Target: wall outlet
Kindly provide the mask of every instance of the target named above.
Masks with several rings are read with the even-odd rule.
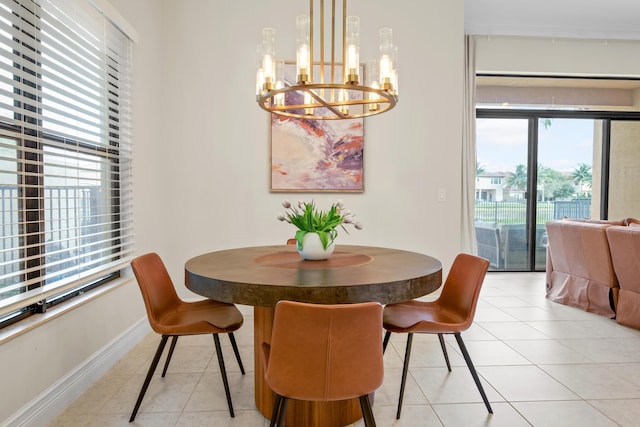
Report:
[[[446,189],[442,188],[441,187],[438,191],[437,195],[438,199],[439,202],[443,202],[446,201]]]

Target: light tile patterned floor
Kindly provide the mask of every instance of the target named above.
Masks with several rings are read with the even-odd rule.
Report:
[[[494,408],[494,415],[488,415],[454,339],[447,339],[453,370],[448,373],[436,336],[418,335],[414,338],[413,352],[401,420],[395,420],[405,336],[394,334],[385,356],[385,380],[375,397],[374,412],[378,426],[515,427],[519,426],[562,427],[619,426],[639,426],[640,418],[640,331],[620,326],[610,319],[554,303],[544,299],[544,273],[489,273],[484,285],[474,324],[463,336]],[[129,416],[159,339],[154,333],[150,335],[52,422],[51,426],[181,426],[226,426],[261,427],[269,424],[256,410],[253,400],[253,320],[251,307],[240,307],[245,315],[245,325],[236,335],[248,373],[244,377],[240,373],[226,338],[222,338],[236,418],[229,417],[211,336],[181,338],[165,379],[154,377],[134,424],[127,423]],[[361,420],[354,427],[364,426]]]

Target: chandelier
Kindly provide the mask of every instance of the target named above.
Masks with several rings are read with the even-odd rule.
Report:
[[[319,62],[314,56],[314,0],[309,0],[309,15],[297,16],[296,21],[296,54],[295,77],[293,73],[293,65],[275,57],[275,28],[263,28],[262,44],[258,45],[258,61],[256,97],[259,106],[269,112],[289,117],[324,120],[352,119],[380,114],[393,108],[398,100],[397,47],[393,44],[392,31],[389,27],[380,30],[379,58],[368,62],[365,70],[359,60],[359,17],[347,15],[347,0],[342,1],[342,63],[336,62],[336,0],[331,0],[330,60],[325,60],[325,11],[324,0],[320,0],[319,21]],[[291,76],[285,75],[287,64],[291,70]]]

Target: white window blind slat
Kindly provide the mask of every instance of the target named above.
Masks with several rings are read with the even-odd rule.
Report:
[[[74,58],[79,61],[88,63],[93,62],[97,64],[99,63],[100,52],[102,43],[101,39],[102,27],[99,23],[91,22],[94,17],[76,15],[74,19],[63,14],[57,13],[47,13],[48,9],[44,8],[38,23],[42,42],[46,44],[48,42],[52,43],[51,48],[58,52],[63,52],[67,55]],[[98,15],[94,19],[100,19]],[[97,65],[96,69],[100,69]]]
[[[50,54],[41,57],[41,65],[44,78],[58,84],[62,88],[67,87],[71,88],[70,93],[77,92],[84,95],[84,99],[95,102],[95,95],[103,90],[102,82],[96,82],[95,80],[101,77],[100,70],[95,70],[87,67],[83,67],[78,60],[54,54]]]

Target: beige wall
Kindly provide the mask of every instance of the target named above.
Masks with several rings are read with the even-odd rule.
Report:
[[[122,338],[123,334],[131,330],[143,314],[142,301],[136,284],[131,279],[129,283],[103,295],[99,298],[81,306],[8,341],[0,344],[0,374],[3,392],[0,401],[0,425],[7,425],[2,421],[12,416],[26,405],[53,386],[58,387],[58,392],[72,390],[74,385],[66,376],[71,375],[106,346]],[[100,377],[102,368],[97,366],[86,367],[89,376]],[[55,406],[61,402],[43,402]],[[35,416],[29,412],[26,417]],[[51,410],[45,406],[44,411]],[[60,397],[54,395],[48,397]]]
[[[282,243],[295,231],[277,220],[283,198],[314,200],[324,205],[340,196],[358,216],[365,230],[340,235],[338,243],[397,247],[435,255],[448,267],[460,247],[460,174],[463,47],[463,0],[437,0],[398,4],[388,0],[350,0],[349,13],[361,15],[362,59],[375,56],[378,28],[391,26],[400,48],[400,103],[392,112],[365,120],[365,192],[361,194],[273,194],[269,192],[269,116],[255,104],[255,52],[263,26],[275,26],[279,35],[279,50],[293,60],[295,15],[306,12],[308,2],[283,0],[214,1],[208,0],[111,0],[112,5],[134,26],[140,38],[134,52],[134,156],[135,231],[138,253],[157,251],[164,259],[183,297],[192,296],[182,285],[184,260],[199,253],[238,246]],[[0,377],[17,391],[0,399],[0,424],[39,395],[145,316],[136,283],[131,283],[30,333],[0,345]],[[447,201],[437,202],[438,188],[446,189]]]
[[[274,244],[286,241],[295,229],[276,220],[283,198],[314,200],[324,206],[339,197],[357,214],[365,229],[338,236],[338,243],[397,247],[432,254],[448,265],[460,248],[460,175],[463,42],[463,2],[445,0],[418,2],[399,7],[388,0],[350,0],[349,12],[361,16],[361,60],[376,55],[379,28],[391,26],[400,49],[400,101],[394,111],[365,120],[365,192],[361,194],[287,194],[269,193],[270,117],[255,104],[255,52],[264,26],[275,26],[278,35],[277,52],[290,61],[294,59],[295,15],[307,12],[308,3],[285,0],[230,2],[164,0],[162,11],[162,32],[146,33],[139,24],[148,20],[145,3],[118,0],[113,2],[140,32],[141,45],[137,51],[137,83],[149,98],[136,98],[136,240],[141,251],[156,250],[163,256],[174,279],[181,283],[184,260],[199,253],[238,246]],[[161,46],[161,59],[147,57],[143,43]],[[447,202],[437,202],[437,188],[446,188]]]
[[[602,185],[601,187],[602,168],[602,164],[601,160],[602,156],[602,144],[603,128],[601,120],[594,120],[593,149],[592,174],[592,195],[591,218],[596,219],[600,219],[601,205],[602,202],[601,197]]]
[[[530,74],[626,77],[640,77],[640,41],[634,41],[543,38],[495,36],[477,36],[477,71],[481,73]]]
[[[637,184],[640,180],[640,123],[627,121],[613,121],[611,127],[608,208],[608,219],[640,218],[640,189]],[[596,120],[594,124],[594,145],[592,177],[592,218],[600,218],[601,190],[601,180],[602,172],[601,168],[602,144],[602,121]]]
[[[640,172],[640,122],[617,121],[612,123],[611,134],[611,146],[609,180],[609,187],[610,191],[608,208],[609,218],[614,219],[630,217],[640,218]]]

